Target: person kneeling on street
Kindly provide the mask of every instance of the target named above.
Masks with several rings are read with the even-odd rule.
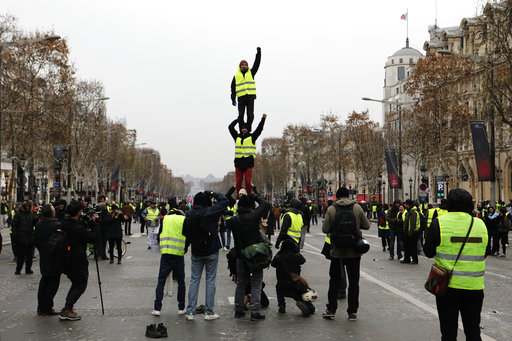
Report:
[[[310,302],[305,302],[302,298],[302,294],[299,290],[297,283],[293,278],[300,276],[301,270],[301,265],[306,262],[305,258],[299,252],[298,244],[291,239],[285,239],[282,243],[280,251],[277,253],[272,261],[271,265],[276,268],[276,276],[277,278],[276,291],[279,309],[279,313],[286,313],[286,308],[285,297],[293,298],[296,302],[297,307],[301,310],[303,316],[306,317],[315,312],[315,306]]]

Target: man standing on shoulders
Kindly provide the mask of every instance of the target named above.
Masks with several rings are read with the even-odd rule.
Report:
[[[237,279],[237,283],[235,295],[235,318],[243,317],[245,314],[243,310],[245,291],[249,282],[251,290],[250,306],[251,312],[251,320],[261,320],[265,318],[265,315],[260,314],[261,302],[260,303],[263,277],[263,269],[250,269],[245,258],[242,254],[242,250],[250,245],[259,243],[263,241],[259,225],[262,218],[266,217],[270,209],[270,204],[255,193],[254,194],[241,196],[238,202],[238,216],[231,219],[231,223],[234,241],[236,255]],[[253,210],[255,200],[260,205]]]
[[[221,246],[218,234],[217,223],[219,219],[228,205],[228,200],[222,193],[199,192],[194,197],[194,205],[191,211],[188,212],[183,227],[183,234],[186,238],[186,249],[191,244],[192,248],[191,263],[191,274],[188,299],[188,305],[186,309],[186,320],[194,320],[199,290],[199,286],[203,268],[205,268],[206,274],[205,280],[206,284],[205,300],[206,308],[204,320],[214,320],[219,318],[219,315],[215,314],[214,309],[215,304],[216,278],[219,254],[219,250]],[[215,199],[216,203],[212,206],[211,196]]]
[[[449,271],[453,269],[452,275],[446,293],[443,297],[436,297],[436,303],[439,317],[442,340],[457,340],[458,318],[460,311],[465,335],[467,340],[481,340],[480,322],[484,293],[485,256],[488,236],[485,224],[482,220],[472,218],[473,205],[471,193],[457,187],[448,193],[447,204],[448,213],[432,221],[431,227],[426,230],[425,235],[424,254],[430,258],[435,257],[435,263]],[[456,265],[455,261],[463,245],[462,251]]]
[[[151,314],[159,317],[162,306],[162,301],[164,293],[164,288],[166,280],[172,271],[173,275],[176,279],[178,283],[178,292],[177,296],[178,304],[178,314],[182,315],[185,314],[185,293],[186,289],[185,284],[184,255],[186,252],[186,237],[182,234],[185,215],[183,211],[176,209],[176,201],[174,197],[174,202],[170,204],[170,208],[169,212],[164,218],[159,231],[159,239],[161,256],[158,280],[156,291],[156,297],[154,303],[154,309]]]
[[[237,198],[239,197],[239,192],[242,187],[242,180],[245,180],[245,188],[247,194],[251,194],[252,170],[254,166],[254,160],[256,156],[256,141],[262,132],[267,115],[263,114],[260,122],[252,134],[250,127],[246,124],[239,125],[240,133],[235,130],[235,126],[239,121],[235,120],[227,127],[230,133],[235,142],[235,157],[234,161],[235,169],[236,188]]]
[[[349,199],[349,190],[345,187],[340,187],[336,193],[337,202],[328,208],[325,217],[322,228],[323,233],[330,234],[331,248],[331,267],[330,271],[331,279],[329,283],[327,311],[323,314],[323,318],[330,319],[334,318],[337,308],[337,299],[341,278],[342,267],[346,267],[348,282],[348,306],[347,311],[349,320],[356,320],[359,303],[358,299],[359,293],[360,262],[362,253],[356,252],[355,243],[342,241],[338,241],[335,235],[338,234],[341,238],[345,238],[345,234],[340,234],[339,232],[349,231],[351,236],[355,236],[356,239],[362,239],[361,229],[366,230],[370,229],[370,223],[363,210],[355,199]]]
[[[238,97],[238,109],[239,115],[237,120],[240,128],[244,122],[243,120],[245,111],[247,108],[247,119],[246,123],[250,132],[254,116],[254,101],[256,98],[256,88],[254,78],[259,68],[261,57],[261,48],[257,46],[257,52],[255,61],[254,61],[252,69],[249,69],[247,61],[243,60],[239,63],[239,67],[233,78],[231,85],[231,98],[233,106],[237,106],[236,97]]]

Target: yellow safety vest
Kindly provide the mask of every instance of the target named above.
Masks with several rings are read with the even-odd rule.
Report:
[[[325,238],[325,242],[329,244],[330,246],[331,242],[330,237],[330,233],[328,233]]]
[[[228,210],[234,213],[233,214],[232,216],[226,216],[226,220],[229,220],[236,216],[236,211],[237,213],[236,206],[235,204],[234,206],[230,207],[228,205],[227,210]]]
[[[185,253],[185,246],[186,238],[182,233],[185,216],[177,214],[171,215],[166,215],[163,221],[162,232],[160,235],[160,250],[161,254],[171,254],[179,256],[183,256]]]
[[[427,228],[429,228],[432,222],[435,212],[440,210],[438,209],[440,208],[430,208],[432,209],[428,209],[427,222]],[[438,213],[438,217],[439,216],[439,212]]]
[[[438,212],[438,217],[442,216],[448,213],[448,211],[444,209],[439,209]]]
[[[256,95],[256,88],[254,80],[250,68],[246,71],[245,75],[242,73],[240,67],[235,74],[235,92],[238,98],[245,95]]]
[[[12,236],[12,222],[14,218],[15,214],[16,213],[14,209],[11,212],[11,224],[9,224],[10,233]]]
[[[160,213],[158,208],[155,208],[154,212],[151,208],[148,207],[147,209],[148,213],[146,216],[146,218],[148,221],[152,221],[158,219]]]
[[[416,207],[412,207],[411,210],[410,214],[412,215],[412,214],[416,213],[416,225],[414,226],[412,231],[414,231],[415,232],[420,230],[421,224],[420,214],[417,209]],[[411,230],[411,226],[405,226],[405,231],[409,231]],[[410,225],[410,219],[408,222],[408,225]],[[404,222],[405,220],[405,215],[404,217]]]
[[[389,229],[389,224],[387,220],[388,219],[385,219],[386,223],[386,226],[380,226],[380,225],[378,222],[378,228],[384,230],[389,230],[390,228]],[[388,209],[387,211],[386,209],[385,214],[387,216]],[[380,216],[379,218],[379,222],[380,222]]]
[[[473,226],[468,240],[454,269],[448,286],[455,289],[476,290],[482,290],[484,286],[485,260],[485,255],[488,238],[487,229],[484,222],[479,219],[474,219]],[[440,244],[436,249],[435,263],[443,267],[448,270],[452,269],[469,227],[471,223],[471,215],[461,212],[450,212],[438,218],[440,229],[440,234],[441,240]]]
[[[251,156],[256,157],[256,145],[253,143],[252,136],[250,136],[242,140],[242,138],[238,136],[235,142],[235,158],[249,157]]]
[[[283,223],[285,215],[289,215],[291,219],[291,224],[289,228],[288,227],[287,235],[292,238],[292,239],[298,243],[299,243],[301,236],[301,229],[303,225],[303,219],[301,214],[297,214],[292,212],[287,212],[282,216],[281,221]]]

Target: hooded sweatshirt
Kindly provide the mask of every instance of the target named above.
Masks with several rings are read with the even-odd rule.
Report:
[[[346,197],[341,197],[336,203],[328,208],[325,217],[322,228],[323,233],[327,234],[331,232],[331,229],[335,222],[336,213],[336,209],[335,205],[341,206],[348,206],[353,204],[353,212],[355,216],[356,223],[358,231],[362,229],[363,230],[369,230],[370,226],[370,223],[363,210],[359,204],[357,204],[357,200]],[[362,255],[356,252],[353,247],[349,247],[339,248],[331,244],[331,251],[330,255],[334,258],[352,258],[359,257]]]

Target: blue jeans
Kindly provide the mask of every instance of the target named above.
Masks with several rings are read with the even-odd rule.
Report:
[[[205,301],[206,309],[205,313],[210,314],[214,314],[216,283],[216,278],[219,254],[217,252],[208,256],[191,256],[191,274],[188,298],[188,305],[186,309],[186,314],[195,314],[197,303],[199,288],[202,272],[204,266],[206,273],[206,286]]]
[[[156,289],[156,297],[154,303],[154,309],[160,311],[162,307],[162,301],[164,293],[164,288],[166,280],[172,271],[177,280],[178,284],[177,301],[178,299],[178,309],[182,311],[185,307],[185,293],[186,289],[185,282],[184,257],[170,254],[162,254],[160,262],[158,281]]]
[[[400,258],[402,257],[402,252],[404,249],[403,241],[403,237],[401,231],[400,233],[392,229],[390,229],[390,241],[389,248],[390,256],[394,256],[395,237],[396,235],[397,247],[397,257]]]

